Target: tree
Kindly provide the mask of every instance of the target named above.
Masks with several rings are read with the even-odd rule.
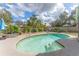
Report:
[[[27,21],[26,26],[27,30],[29,31],[36,32],[40,31],[44,31],[45,26],[39,18],[38,20],[34,14],[31,18],[30,16],[30,20]]]
[[[67,20],[68,16],[67,17],[68,14],[65,10],[64,12],[60,14],[58,18],[54,21],[50,23],[50,25],[56,27],[60,27],[64,25]]]
[[[9,11],[2,9],[4,10],[0,10],[0,18],[3,18],[6,24],[9,25],[10,24],[12,20],[11,13]]]
[[[72,11],[70,16],[69,17],[67,21],[69,20],[69,21],[72,26],[76,26],[77,24],[76,13],[76,7],[75,10]]]
[[[4,21],[7,26],[5,30],[2,30],[3,33],[7,33],[5,32],[9,33],[13,33],[10,31],[13,31],[13,27],[11,27],[12,20],[11,13],[8,11],[4,9],[1,9],[0,12],[0,20],[2,17]]]
[[[7,29],[3,31],[8,34],[15,33],[19,33],[20,31],[19,27],[16,25],[9,25],[5,28]]]

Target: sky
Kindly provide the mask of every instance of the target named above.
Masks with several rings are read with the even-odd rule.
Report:
[[[31,16],[35,14],[36,16],[37,14],[37,18],[41,19],[43,22],[47,23],[52,21],[56,21],[55,20],[58,16],[60,14],[64,11],[66,11],[69,15],[71,12],[71,11],[75,9],[78,5],[78,4],[73,3],[75,4],[71,3],[1,3],[0,6],[1,11],[3,9],[4,9],[8,11],[12,14],[13,21],[17,21],[18,20],[23,21],[27,21]]]

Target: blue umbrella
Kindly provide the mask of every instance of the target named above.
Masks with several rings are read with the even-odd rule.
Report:
[[[2,17],[0,20],[0,30],[4,30],[6,27],[6,25]]]

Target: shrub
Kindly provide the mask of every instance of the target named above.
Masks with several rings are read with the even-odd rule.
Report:
[[[9,34],[14,33],[19,33],[20,31],[18,26],[14,25],[8,25],[5,31],[5,32]]]
[[[14,25],[13,28],[14,28],[13,32],[16,33],[20,32],[20,30],[18,26]]]

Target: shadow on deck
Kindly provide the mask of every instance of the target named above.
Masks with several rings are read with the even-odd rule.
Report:
[[[41,53],[36,56],[79,56],[79,40],[78,42],[77,38],[72,38],[72,40],[69,39],[65,40],[61,40],[63,39],[56,41],[61,44],[66,48],[64,48],[62,49],[57,51],[45,53]]]

